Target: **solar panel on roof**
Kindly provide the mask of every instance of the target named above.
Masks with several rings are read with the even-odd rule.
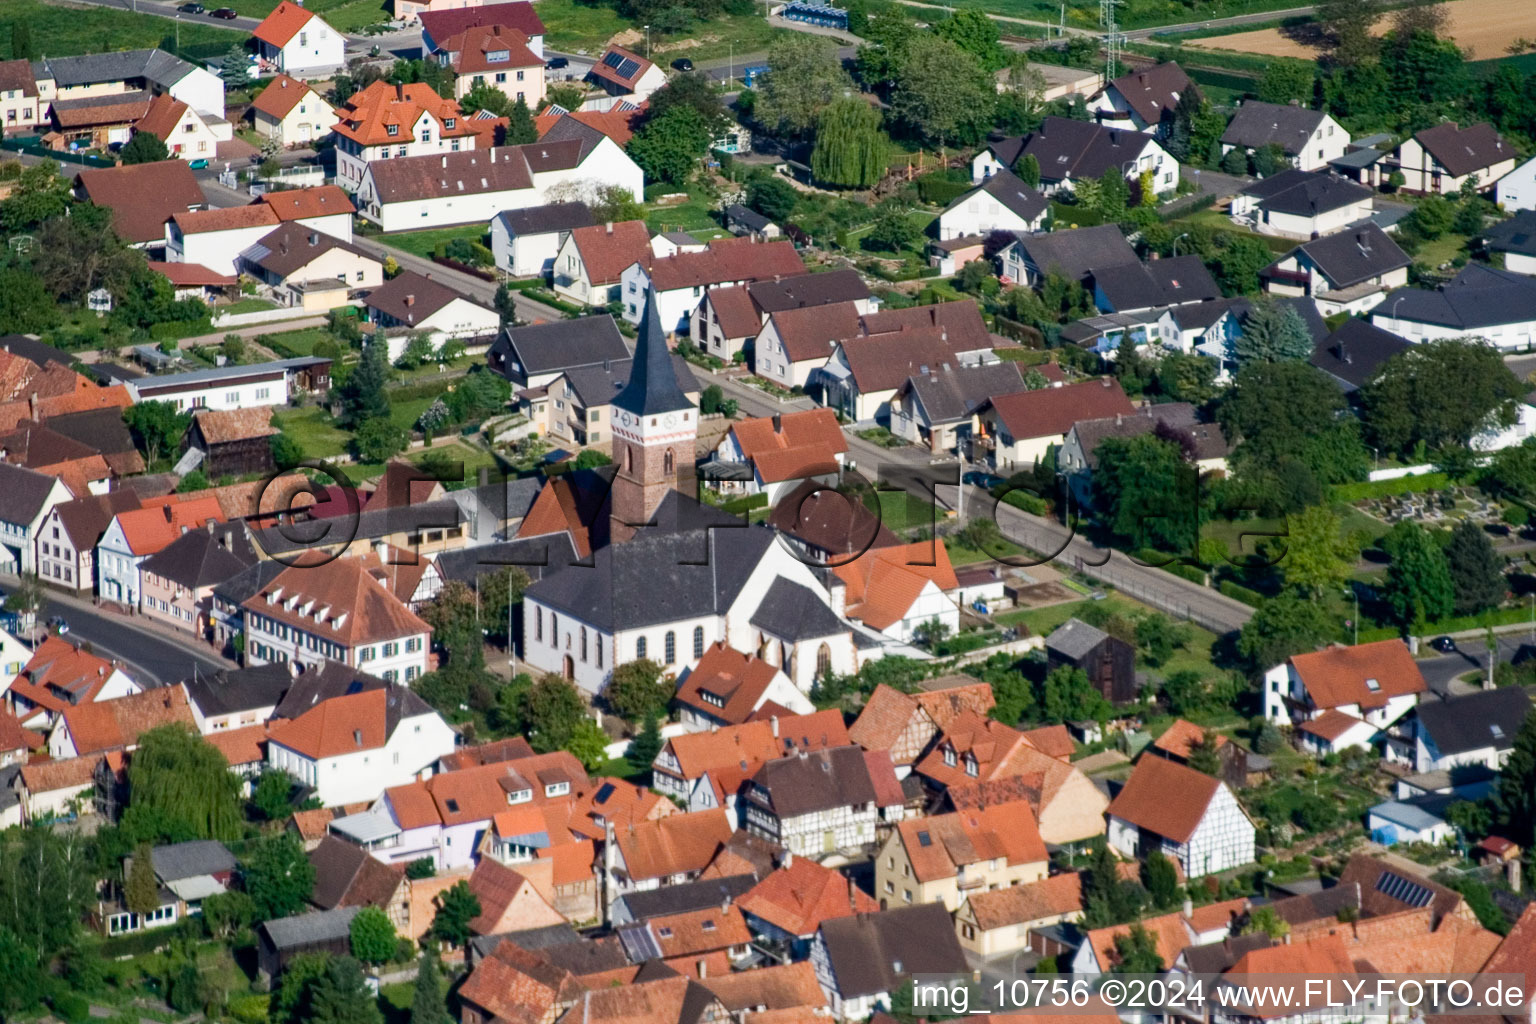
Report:
[[[595,802],[599,804],[606,803],[609,798],[613,795],[615,788],[612,783],[604,783],[600,788],[595,797]]]
[[[1376,889],[1397,900],[1415,908],[1427,906],[1434,896],[1430,889],[1389,871],[1385,871],[1377,878]]]

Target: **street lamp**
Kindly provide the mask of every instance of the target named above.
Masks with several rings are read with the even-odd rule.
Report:
[[[1178,254],[1177,249],[1177,244],[1180,239],[1190,237],[1190,232],[1184,232],[1174,238],[1172,245],[1172,257],[1176,258]]]
[[[646,53],[647,59],[651,59],[650,26],[647,24],[643,26],[646,33]]]
[[[1351,622],[1353,633],[1353,644],[1358,647],[1359,596],[1358,591],[1352,586],[1346,589],[1354,601],[1355,614]]]
[[[1379,469],[1379,451],[1378,447],[1366,445],[1373,453],[1373,469]]]

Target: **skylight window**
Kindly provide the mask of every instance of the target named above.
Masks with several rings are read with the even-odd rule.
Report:
[[[1369,678],[1365,680],[1366,688],[1373,693],[1379,692],[1381,688],[1379,681],[1374,678]]]

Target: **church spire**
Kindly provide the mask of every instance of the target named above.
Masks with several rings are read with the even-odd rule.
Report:
[[[642,416],[653,415],[693,408],[678,381],[674,365],[656,307],[656,294],[653,288],[648,290],[628,381],[612,402],[614,407]]]

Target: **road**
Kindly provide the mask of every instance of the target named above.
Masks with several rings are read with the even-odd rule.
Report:
[[[1138,29],[1121,33],[1126,38],[1132,40],[1144,39],[1207,28],[1226,28],[1239,29],[1244,26],[1274,21],[1286,18],[1313,15],[1317,7],[1309,5],[1287,9],[1197,21]]]
[[[1487,646],[1483,637],[1470,637],[1457,641],[1457,652],[1425,658],[1418,661],[1419,668],[1431,690],[1443,695],[1473,692],[1479,688],[1479,684],[1461,682],[1460,677],[1475,671],[1487,671]],[[1495,638],[1498,662],[1510,663],[1523,649],[1533,645],[1532,631],[1528,628],[1499,633]],[[1420,650],[1433,654],[1427,647]]]

